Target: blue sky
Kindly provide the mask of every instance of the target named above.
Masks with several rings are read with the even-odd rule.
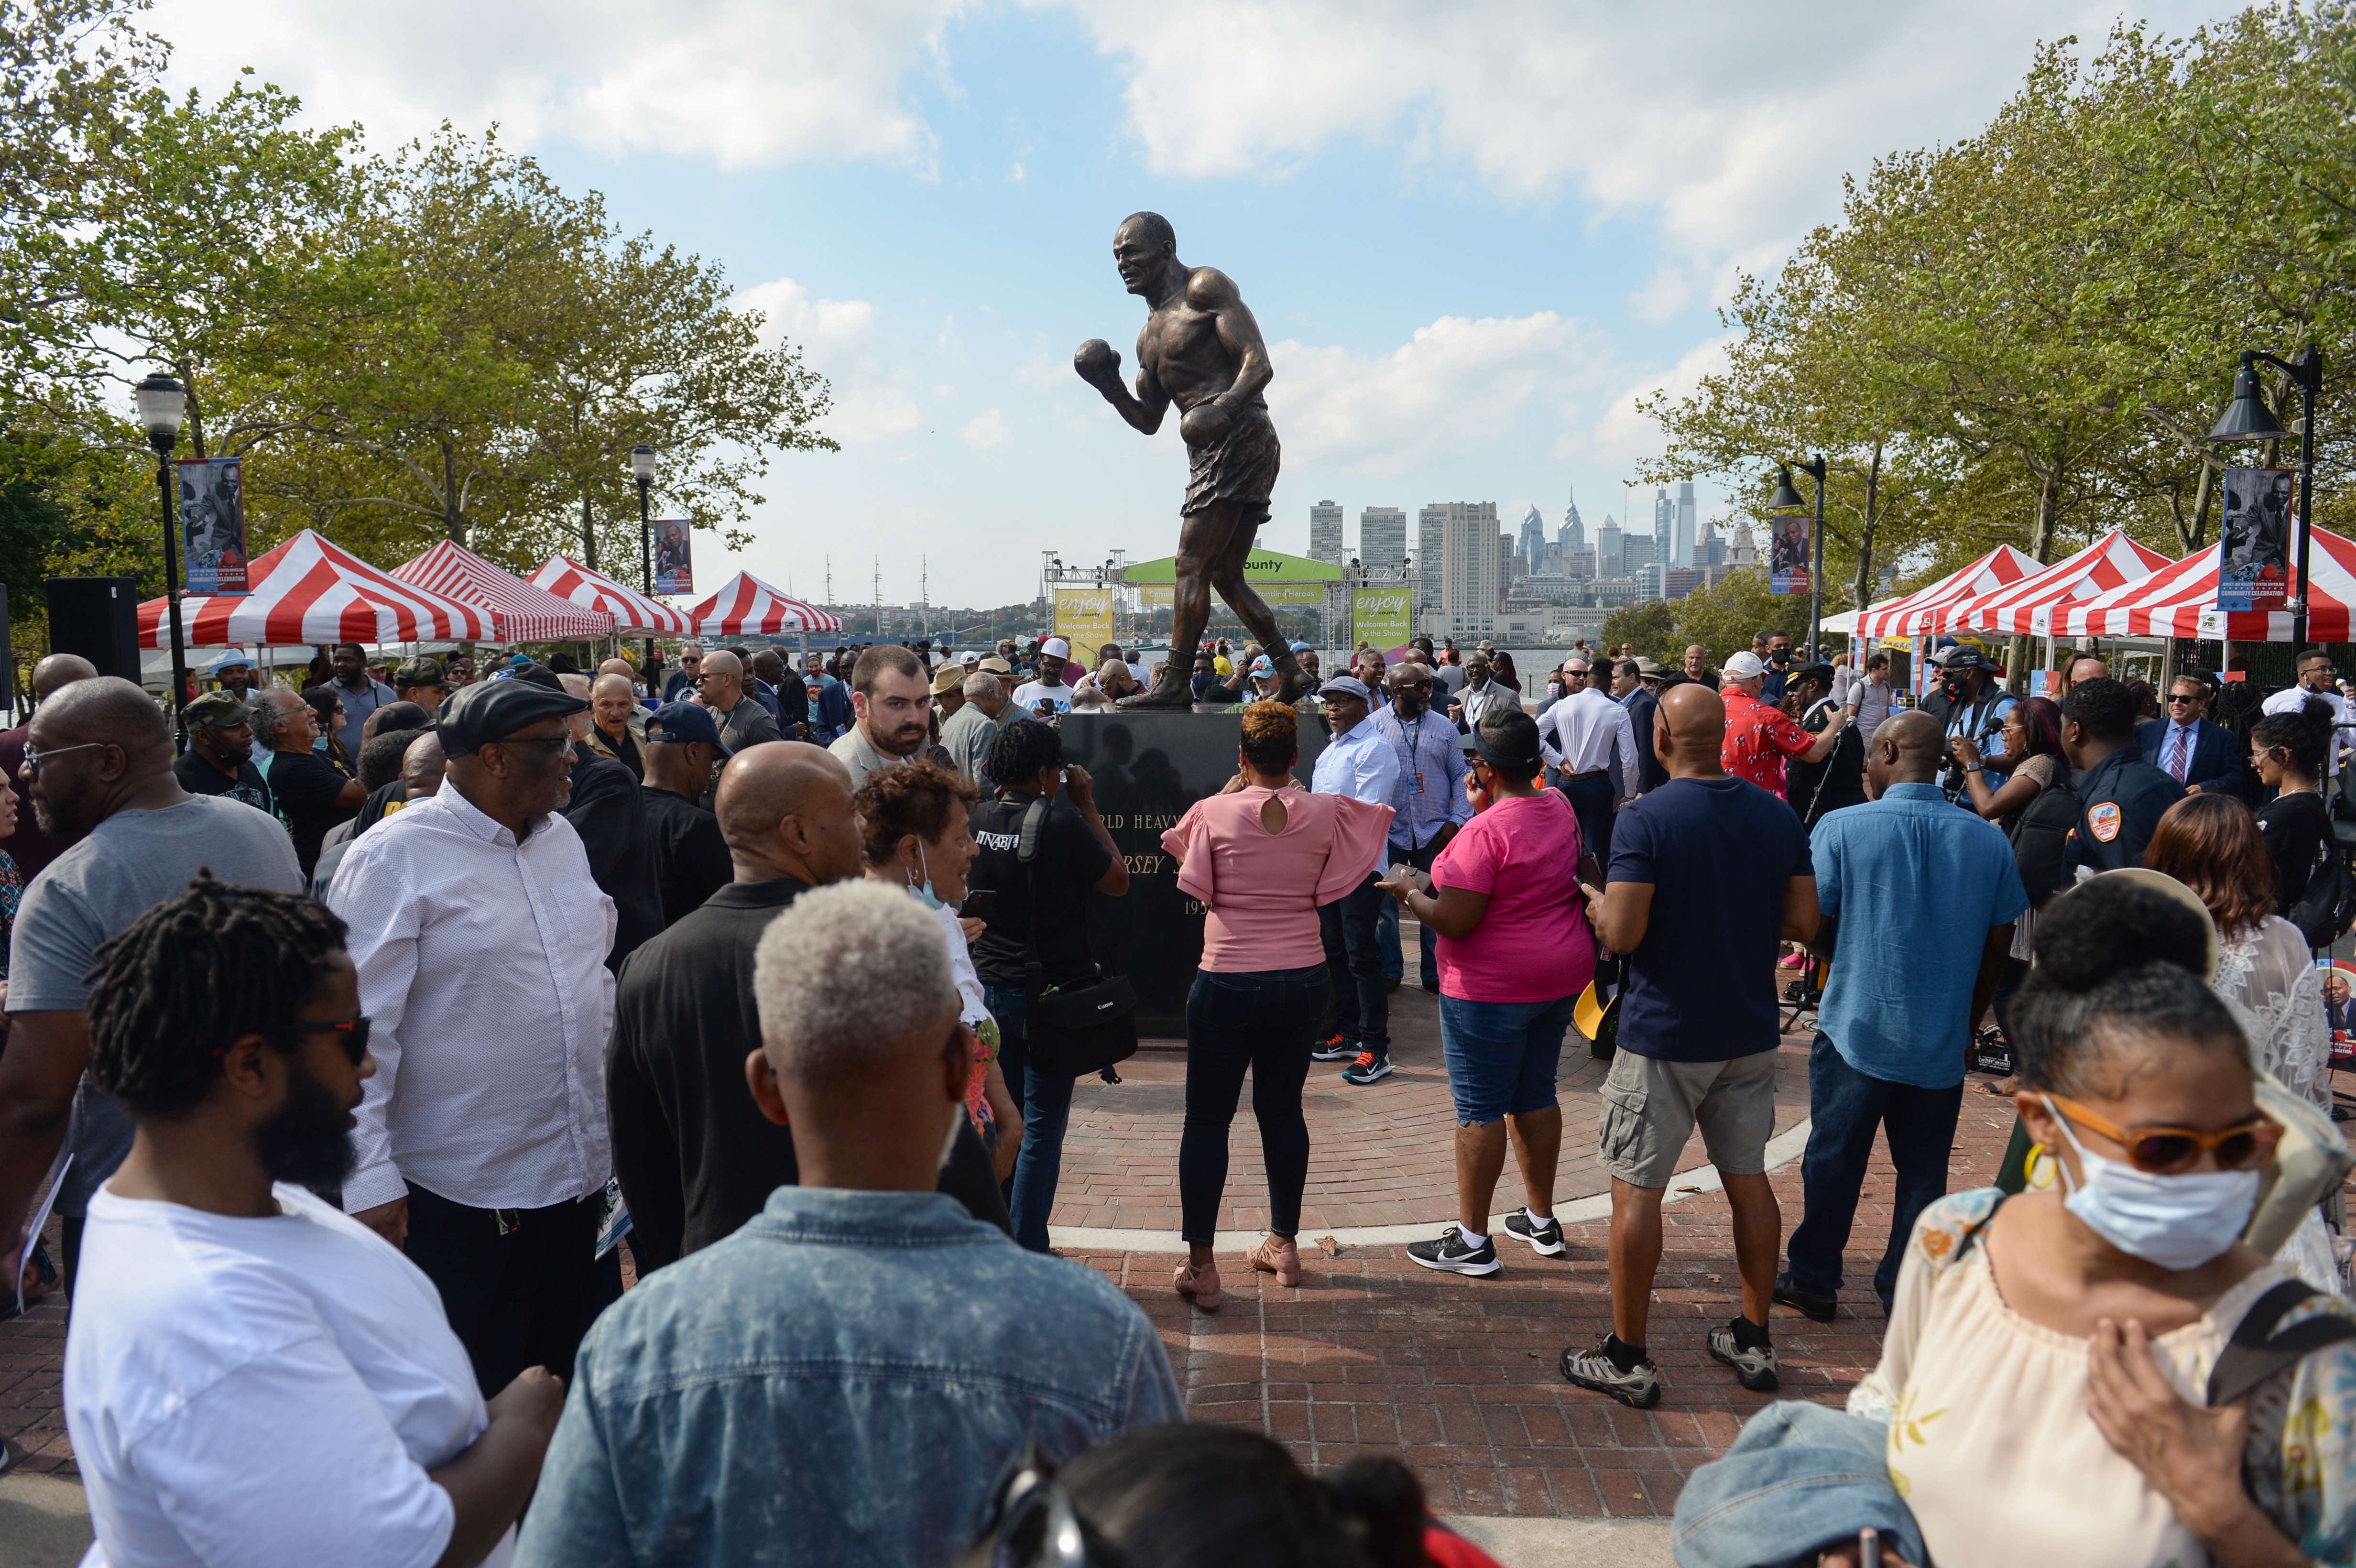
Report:
[[[412,0],[391,29],[381,10],[280,0],[161,0],[155,14],[185,83],[220,86],[241,64],[301,94],[316,120],[360,122],[383,144],[448,121],[475,131],[495,120],[569,187],[604,190],[620,221],[711,257],[834,384],[839,453],[779,458],[742,562],[699,537],[698,578],[712,586],[738,564],[816,598],[830,555],[836,597],[866,601],[878,556],[885,602],[931,602],[990,605],[1031,596],[1043,548],[1073,561],[1170,553],[1185,467],[1173,421],[1151,441],[1131,432],[1069,368],[1074,347],[1101,336],[1132,360],[1142,305],[1122,292],[1108,258],[1114,224],[1141,207],[1172,219],[1184,260],[1236,277],[1272,347],[1271,404],[1287,455],[1262,543],[1302,549],[1313,500],[1361,507],[1492,499],[1510,528],[1534,499],[1556,526],[1573,485],[1590,528],[1622,507],[1621,485],[1656,438],[1628,404],[1653,387],[1687,385],[1714,361],[1719,303],[1740,268],[1770,269],[1809,226],[1837,215],[1840,176],[1890,150],[1971,133],[2019,80],[2039,37],[2104,35],[2112,8],[2000,0],[1977,5],[1697,4],[1638,14],[1605,5],[1209,0],[1190,6],[943,0],[712,0],[701,3]],[[2167,4],[2139,13],[2179,31],[2217,12]]]

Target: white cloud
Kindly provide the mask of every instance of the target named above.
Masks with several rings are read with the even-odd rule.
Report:
[[[1641,379],[1614,396],[1600,420],[1587,432],[1567,432],[1555,444],[1554,456],[1625,465],[1662,451],[1661,429],[1653,418],[1637,411],[1636,403],[1665,392],[1677,398],[1693,392],[1703,377],[1724,370],[1731,337],[1717,335],[1687,349],[1670,369]]]
[[[1002,445],[1012,439],[1012,434],[998,410],[993,408],[968,422],[960,431],[961,438],[969,449],[979,452]]]
[[[1362,355],[1342,347],[1278,343],[1269,350],[1276,373],[1267,394],[1285,446],[1287,464],[1347,464],[1373,476],[1388,476],[1506,447],[1519,413],[1532,403],[1564,411],[1607,392],[1612,373],[1601,336],[1580,324],[1547,312],[1526,316],[1473,319],[1446,315],[1415,331],[1412,340],[1388,354]]]
[[[886,368],[878,348],[874,306],[867,301],[814,299],[798,281],[787,276],[741,291],[734,302],[739,309],[759,310],[765,317],[761,341],[773,346],[782,335],[801,348],[804,363],[829,379],[834,407],[822,422],[826,433],[847,445],[875,443],[910,433],[921,423],[921,414],[909,390],[911,373],[905,368]]]
[[[657,6],[616,0],[413,0],[395,16],[380,6],[319,5],[297,0],[161,0],[152,16],[155,28],[176,43],[176,73],[193,83],[221,84],[244,64],[300,92],[322,119],[361,122],[382,142],[428,132],[445,118],[471,130],[496,119],[522,145],[556,134],[613,155],[638,150],[708,157],[727,168],[800,159],[873,159],[924,165],[934,149],[934,133],[903,96],[903,83],[916,71],[944,72],[942,34],[968,0],[869,0],[849,6],[820,0],[712,0]]]

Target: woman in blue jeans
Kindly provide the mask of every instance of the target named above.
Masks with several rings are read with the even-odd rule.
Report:
[[[1238,773],[1218,795],[1196,803],[1162,841],[1179,864],[1178,885],[1206,907],[1204,955],[1187,1005],[1188,1049],[1185,1112],[1179,1159],[1183,1233],[1190,1258],[1176,1273],[1173,1287],[1205,1310],[1217,1308],[1221,1286],[1212,1251],[1227,1168],[1227,1141],[1244,1076],[1249,1071],[1269,1188],[1269,1233],[1245,1259],[1289,1286],[1301,1280],[1297,1236],[1310,1146],[1300,1098],[1329,990],[1317,910],[1362,884],[1378,863],[1393,814],[1391,808],[1335,795],[1309,795],[1290,773],[1298,759],[1296,711],[1287,704],[1264,700],[1244,711]]]
[[[1597,950],[1577,877],[1583,847],[1574,811],[1559,793],[1541,787],[1542,755],[1535,720],[1516,709],[1485,715],[1473,732],[1475,758],[1464,784],[1475,814],[1422,876],[1405,865],[1394,866],[1383,886],[1437,938],[1442,1044],[1459,1120],[1455,1147],[1461,1219],[1433,1241],[1409,1244],[1409,1258],[1434,1270],[1484,1276],[1501,1266],[1488,1226],[1490,1205],[1510,1139],[1526,1193],[1526,1206],[1505,1219],[1505,1230],[1547,1257],[1568,1250],[1550,1207],[1562,1134],[1555,1082],[1563,1040],[1579,997],[1592,978]]]

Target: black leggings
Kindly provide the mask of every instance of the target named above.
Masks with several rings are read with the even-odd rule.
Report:
[[[1311,1146],[1301,1103],[1315,1031],[1327,1003],[1328,974],[1323,964],[1290,971],[1197,974],[1187,1004],[1188,1048],[1184,1120],[1179,1156],[1183,1238],[1192,1244],[1213,1243],[1228,1165],[1228,1135],[1248,1069],[1253,1081],[1253,1113],[1258,1120],[1269,1189],[1270,1231],[1288,1237],[1297,1234]]]

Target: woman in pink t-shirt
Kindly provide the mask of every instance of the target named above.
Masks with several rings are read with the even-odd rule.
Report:
[[[1206,1310],[1218,1307],[1221,1290],[1212,1248],[1226,1172],[1228,1136],[1245,1073],[1249,1070],[1269,1188],[1270,1230],[1245,1260],[1289,1286],[1300,1283],[1297,1232],[1310,1146],[1300,1098],[1329,990],[1317,910],[1358,888],[1380,862],[1393,809],[1337,795],[1307,794],[1290,773],[1298,759],[1296,711],[1287,704],[1264,700],[1244,710],[1238,774],[1220,794],[1197,802],[1162,838],[1163,847],[1179,861],[1178,886],[1205,907],[1205,947],[1187,1006],[1188,1051],[1184,1118],[1179,1158],[1183,1233],[1190,1260],[1175,1273],[1174,1288]]]
[[[1461,1217],[1434,1241],[1409,1244],[1408,1256],[1428,1268],[1485,1275],[1501,1266],[1485,1227],[1510,1135],[1528,1202],[1505,1220],[1505,1229],[1544,1256],[1560,1256],[1567,1249],[1550,1204],[1562,1132],[1555,1083],[1562,1045],[1578,997],[1592,978],[1597,951],[1578,881],[1583,848],[1575,815],[1562,795],[1537,784],[1542,760],[1536,721],[1524,712],[1505,709],[1485,716],[1473,733],[1475,755],[1465,783],[1476,816],[1452,839],[1424,879],[1407,866],[1395,866],[1383,885],[1436,935],[1443,1051],[1459,1118],[1455,1145]]]

